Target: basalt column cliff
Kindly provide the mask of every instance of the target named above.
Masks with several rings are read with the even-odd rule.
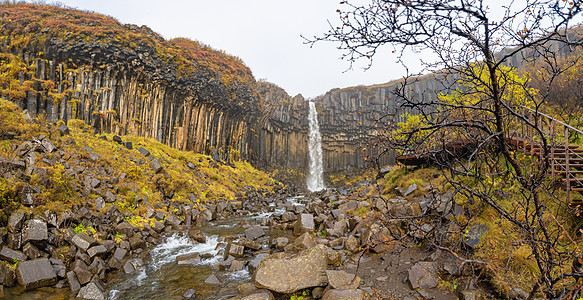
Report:
[[[308,164],[308,104],[301,95],[290,97],[284,90],[270,83],[256,82],[251,72],[240,59],[191,40],[180,38],[166,40],[145,26],[123,25],[114,19],[97,14],[49,6],[26,4],[5,4],[0,6],[0,95],[26,109],[32,117],[44,117],[54,123],[78,118],[94,126],[97,132],[110,132],[122,135],[128,134],[153,138],[176,148],[217,155],[224,160],[238,157],[268,168],[285,167],[305,172]],[[364,154],[371,154],[367,148],[376,133],[372,128],[376,117],[395,108],[394,101],[389,98],[391,85],[375,87],[359,87],[331,91],[315,100],[322,134],[325,173],[365,167]]]

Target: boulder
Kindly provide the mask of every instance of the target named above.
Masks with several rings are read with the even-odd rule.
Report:
[[[197,252],[193,252],[195,253],[190,253],[182,255],[177,256],[176,259],[178,265],[185,265],[187,264],[194,265],[200,262],[201,261],[201,257],[199,253]]]
[[[78,233],[74,236],[73,237],[71,241],[75,246],[82,250],[87,251],[92,245],[96,244],[96,240],[84,232],[79,232],[81,233]]]
[[[244,269],[245,263],[241,261],[237,260],[233,260],[230,266],[229,271],[230,272],[235,272],[240,271]]]
[[[22,233],[23,243],[31,242],[37,245],[45,245],[48,238],[47,224],[44,221],[36,219],[25,221],[24,226]]]
[[[298,251],[305,250],[313,247],[316,246],[316,242],[311,234],[310,234],[306,232],[296,239],[293,244],[293,248]]]
[[[105,300],[106,298],[102,288],[101,285],[94,281],[92,281],[85,286],[80,289],[77,298],[83,299],[98,300]]]
[[[326,274],[328,279],[329,284],[332,288],[341,290],[344,289],[357,289],[360,285],[360,281],[361,281],[360,277],[354,275],[341,270],[326,270]]]
[[[205,284],[212,285],[218,285],[222,284],[223,281],[219,276],[215,275],[210,275],[204,282]]]
[[[433,288],[437,287],[438,283],[438,276],[433,262],[417,262],[408,272],[408,280],[411,288],[414,289],[423,288],[421,289]]]
[[[268,256],[268,254],[266,253],[260,253],[251,260],[248,263],[248,269],[250,273],[253,273],[256,269],[260,263],[264,258]]]
[[[248,238],[242,238],[237,242],[247,248],[254,250],[259,250],[263,247],[262,244],[259,243],[255,241],[247,239]]]
[[[258,225],[256,225],[245,230],[245,237],[250,240],[254,240],[265,235],[265,233],[262,227]]]
[[[197,229],[193,229],[188,232],[188,236],[192,239],[199,243],[205,243],[206,241],[206,235],[201,231]]]
[[[57,276],[55,273],[53,268],[48,259],[43,258],[33,260],[20,262],[19,263],[16,269],[16,276],[19,283],[26,289],[32,289],[40,287],[49,286],[53,285],[57,283]]]
[[[195,300],[196,298],[196,291],[193,289],[189,289],[183,294],[183,298],[187,300]]]
[[[156,173],[157,173],[161,172],[163,168],[158,160],[158,159],[155,158],[151,160],[149,164],[150,168]]]
[[[299,236],[306,232],[313,233],[315,225],[314,224],[314,218],[312,214],[301,214],[296,222],[295,221],[294,228],[294,235]]]
[[[75,272],[74,271],[70,271],[66,273],[67,280],[69,284],[70,288],[73,293],[78,291],[81,287],[81,285],[78,280]]]
[[[225,250],[225,260],[230,255],[234,257],[242,257],[243,255],[244,250],[244,246],[231,242],[227,245],[227,246]]]
[[[145,157],[148,157],[150,154],[150,152],[146,149],[142,147],[141,147],[137,149],[140,154],[141,154]]]
[[[130,150],[134,149],[133,148],[133,146],[132,142],[123,142],[124,147]]]
[[[114,135],[112,139],[115,142],[119,144],[121,144],[123,141],[121,137],[117,135]]]
[[[322,300],[364,300],[369,299],[369,295],[365,291],[358,289],[343,290],[329,289],[322,295]]]
[[[481,239],[489,229],[489,227],[485,225],[481,224],[474,224],[468,231],[463,241],[464,245],[471,249],[474,249],[478,247],[480,243]]]
[[[292,258],[271,258],[273,255],[267,257],[263,259],[253,274],[252,281],[257,288],[263,288],[280,293],[286,294],[295,292],[302,289],[319,286],[323,286],[327,284],[327,278],[324,273],[327,267],[327,247],[323,245],[318,245]]]
[[[284,247],[289,243],[289,239],[285,237],[279,237],[275,239],[274,238],[273,242],[272,242],[276,249],[283,251]]]
[[[69,132],[69,128],[64,124],[62,124],[57,127],[57,131],[59,132],[61,136],[66,135],[68,135],[70,131]]]
[[[98,245],[92,247],[87,250],[87,254],[92,258],[97,255],[98,256],[100,256],[107,253],[108,252],[106,247],[102,245]]]
[[[0,260],[2,260],[6,261],[10,263],[14,263],[16,261],[21,262],[26,260],[26,255],[19,251],[16,251],[11,249],[7,247],[3,247],[0,251]]]
[[[21,229],[26,217],[26,213],[23,211],[19,211],[12,214],[9,219],[7,228],[9,232],[15,233],[19,231]]]
[[[13,270],[3,263],[0,263],[0,285],[6,286],[10,287],[14,285],[15,279],[15,275]]]

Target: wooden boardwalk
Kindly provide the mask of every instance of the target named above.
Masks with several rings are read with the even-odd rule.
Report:
[[[551,165],[548,172],[548,176],[552,187],[566,191],[566,201],[573,207],[583,207],[583,180],[583,149],[577,145],[569,145],[569,137],[573,134],[579,134],[583,135],[582,131],[554,118],[526,107],[522,107],[522,114],[526,120],[541,129],[548,143],[547,148]],[[397,157],[397,162],[410,166],[433,164],[437,158],[446,159],[450,156],[462,158],[469,153],[476,142],[467,141],[456,141],[447,143],[439,149],[434,148],[429,151],[409,152]],[[511,135],[508,141],[514,151],[519,151],[535,160],[540,160],[545,153],[539,137],[533,133],[532,127],[526,126],[525,121],[515,117],[515,124],[519,127]],[[524,166],[527,171],[529,166]]]

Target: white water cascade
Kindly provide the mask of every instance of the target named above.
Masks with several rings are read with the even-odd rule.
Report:
[[[310,192],[319,191],[325,189],[323,177],[322,149],[321,144],[321,137],[317,117],[317,113],[314,101],[309,101],[309,138],[308,145],[310,165],[309,166],[309,174],[307,178],[307,187]]]

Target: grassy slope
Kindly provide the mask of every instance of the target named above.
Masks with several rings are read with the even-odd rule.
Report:
[[[460,195],[454,197],[454,201],[468,210],[472,215],[465,214],[457,217],[450,216],[449,236],[452,242],[449,246],[458,244],[464,238],[467,231],[473,224],[485,224],[489,229],[486,234],[482,237],[480,247],[472,252],[466,252],[453,246],[453,250],[464,256],[489,263],[488,267],[484,268],[495,288],[503,294],[508,292],[512,287],[521,287],[527,290],[532,287],[532,283],[539,279],[540,274],[525,237],[521,236],[518,229],[511,223],[501,218],[499,214],[492,208],[477,201],[471,201]],[[445,191],[453,188],[448,183],[441,170],[434,168],[421,168],[410,171],[401,166],[397,166],[385,176],[383,184],[383,194],[385,198],[390,199],[400,196],[395,188],[405,189],[411,184],[416,183],[419,188],[405,199],[412,201],[426,195],[428,191],[422,190],[424,186],[431,185]],[[565,241],[568,246],[564,250],[571,251],[577,247],[582,248],[583,242],[579,230],[581,223],[565,212],[556,203],[557,199],[565,199],[565,192],[558,190],[553,193],[541,192],[541,198],[566,230],[570,236],[574,238],[574,243],[569,243],[565,233],[558,238]],[[517,183],[501,181],[495,184],[495,188],[503,192],[493,196],[499,205],[509,211],[513,211],[519,198]],[[558,230],[556,220],[548,219],[549,229],[552,233]],[[570,269],[571,260],[563,263],[566,270]],[[517,217],[521,220],[519,211]],[[453,286],[455,282],[448,283]]]
[[[214,164],[209,156],[176,150],[151,139],[123,136],[122,140],[133,142],[134,149],[130,150],[112,141],[112,135],[106,135],[108,140],[99,139],[98,135],[92,134],[93,130],[78,119],[69,121],[70,135],[60,136],[54,128],[50,129],[42,120],[35,120],[31,123],[25,121],[19,108],[11,102],[0,99],[0,132],[15,132],[21,136],[16,139],[8,139],[0,140],[0,157],[9,158],[17,158],[13,149],[25,141],[45,135],[64,152],[62,156],[57,151],[50,154],[37,153],[36,167],[46,170],[46,176],[41,174],[33,175],[30,181],[31,187],[40,187],[42,192],[34,194],[37,202],[41,204],[33,209],[38,212],[48,209],[57,212],[87,204],[93,208],[95,199],[110,189],[117,197],[116,205],[123,212],[132,212],[143,216],[145,212],[145,204],[134,209],[134,203],[140,199],[147,199],[152,206],[165,201],[161,197],[160,186],[167,192],[171,190],[175,192],[172,202],[198,205],[220,201],[231,201],[236,199],[236,194],[250,187],[265,193],[271,191],[277,184],[268,174],[254,169],[248,162],[234,161],[234,167],[224,164]],[[19,207],[17,192],[24,183],[17,180],[0,179],[0,207],[2,211],[1,221],[5,222],[10,211]],[[165,174],[155,174],[148,165],[148,160],[137,151],[140,146],[148,149],[152,155],[158,159],[165,170]],[[85,191],[85,176],[99,179],[103,184],[96,190]],[[100,158],[94,161],[90,159],[90,153],[84,150],[86,146],[91,148]],[[79,167],[85,169],[80,173],[71,172]],[[44,160],[58,162],[63,161],[52,166]],[[187,163],[192,163],[196,169],[188,168]],[[191,201],[189,194],[195,195],[196,200]],[[168,205],[161,205],[163,211]],[[141,160],[143,164],[134,162]]]

